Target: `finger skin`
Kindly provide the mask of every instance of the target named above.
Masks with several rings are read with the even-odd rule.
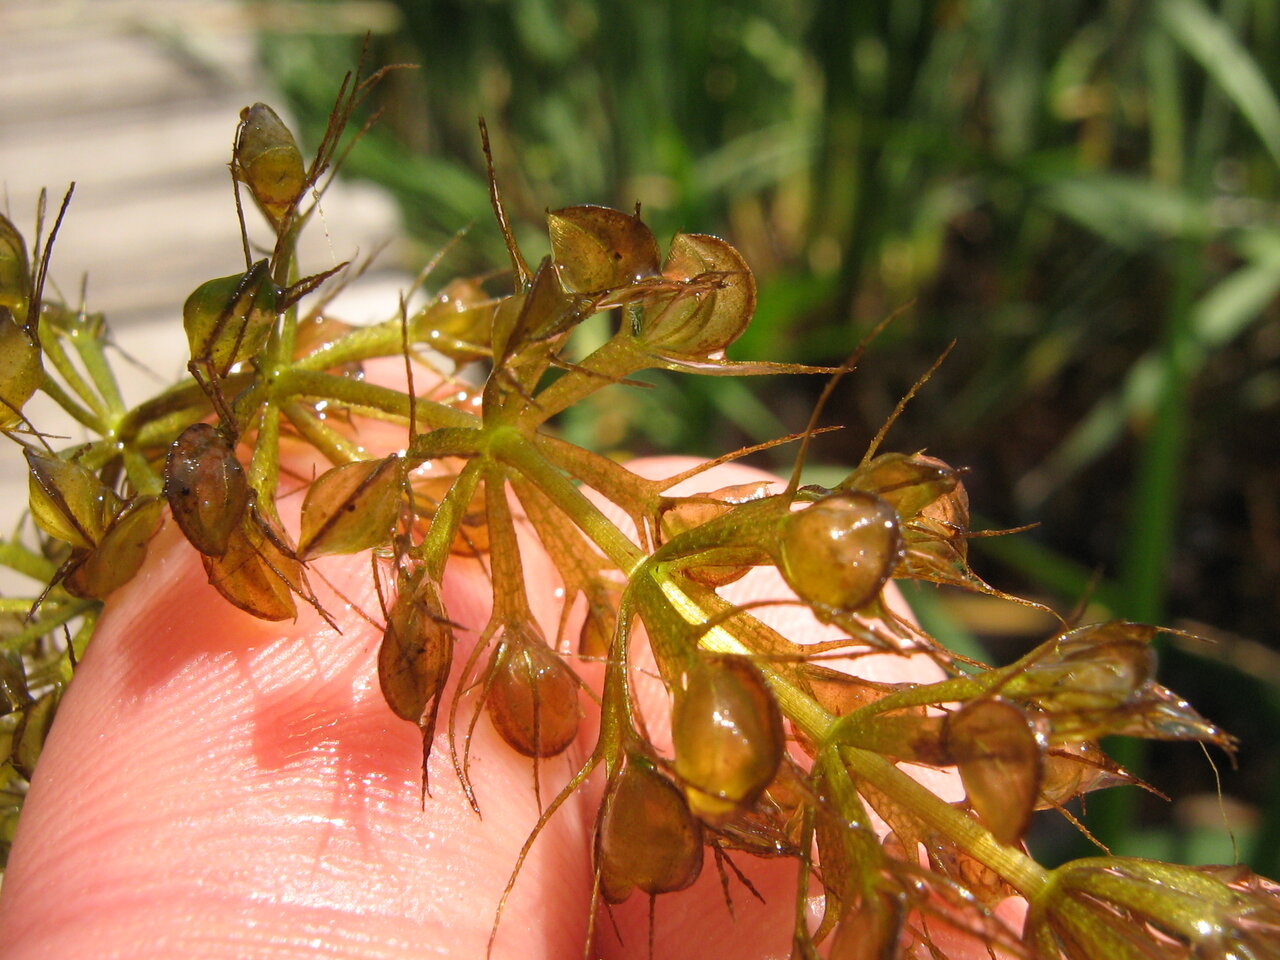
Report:
[[[6,957],[221,957],[483,957],[494,911],[518,850],[536,819],[528,762],[500,743],[484,720],[474,735],[472,772],[484,817],[471,812],[439,741],[431,760],[432,795],[423,811],[419,799],[421,740],[416,727],[394,717],[382,701],[374,665],[380,633],[330,594],[325,600],[343,633],[328,628],[308,609],[294,623],[264,624],[232,608],[207,586],[199,563],[169,521],[158,536],[145,569],[112,602],[68,692],[31,787],[0,901],[0,938]],[[494,957],[563,957],[581,953],[590,887],[587,818],[576,797],[533,852],[506,911]],[[462,575],[446,578],[444,599],[459,623],[483,624],[488,614],[488,582],[472,562]],[[317,565],[355,605],[377,612],[367,557],[331,560]]]

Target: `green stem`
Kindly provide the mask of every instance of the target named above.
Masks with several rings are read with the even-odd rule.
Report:
[[[369,456],[365,448],[352,442],[336,431],[300,402],[295,400],[285,401],[282,407],[284,414],[308,442],[312,444],[323,456],[336,466],[368,459]]]
[[[330,400],[382,414],[408,423],[410,415],[411,400],[405,392],[335,375],[293,367],[282,370],[273,388],[273,395],[291,397],[304,396]],[[431,401],[418,399],[413,403],[419,426],[433,429],[445,427],[476,428],[481,424],[477,416]]]
[[[163,488],[163,483],[159,475],[138,448],[131,444],[125,444],[122,450],[122,457],[128,478],[133,487],[140,495],[159,495]]]
[[[422,555],[426,558],[427,574],[436,583],[440,582],[461,522],[470,504],[483,472],[484,458],[478,457],[468,461],[440,503],[434,515],[428,532],[421,546]]]
[[[630,576],[644,560],[644,554],[582,493],[580,489],[523,434],[511,427],[494,431],[490,441],[490,448],[496,456],[521,472],[564,512],[623,572]]]
[[[45,354],[59,374],[71,389],[80,399],[97,416],[99,424],[105,424],[107,411],[101,399],[72,363],[62,346],[57,331],[46,325],[40,327],[40,341]]]
[[[81,424],[98,433],[105,433],[105,425],[97,415],[85,409],[73,398],[46,372],[41,385],[41,389],[75,420]]]
[[[207,405],[204,409],[193,407],[177,410],[149,421],[132,437],[132,442],[140,449],[145,450],[168,446],[184,428],[208,413]],[[128,438],[129,434],[120,431],[121,438]]]
[[[41,555],[13,541],[5,540],[0,542],[0,564],[37,581],[48,583],[57,572],[57,565]]]
[[[570,370],[536,396],[536,403],[527,406],[525,423],[531,426],[542,423],[599,390],[643,368],[647,358],[631,337],[619,334],[608,341],[582,361],[578,370]]]
[[[117,426],[117,433],[123,438],[136,435],[142,443],[142,436],[171,435],[168,431],[154,426],[162,422],[171,424],[180,422],[177,418],[185,418],[183,425],[207,414],[211,409],[210,401],[204,391],[192,378],[145,401],[125,414]],[[220,387],[226,394],[234,396],[252,381],[252,373],[238,373],[220,381]]]
[[[299,371],[324,372],[346,364],[399,354],[401,349],[401,332],[399,318],[366,327],[362,327],[347,333],[335,340],[325,343],[292,364],[292,370]]]
[[[249,466],[248,476],[249,484],[257,493],[259,508],[274,511],[275,491],[278,481],[279,459],[279,441],[280,411],[278,406],[269,403],[262,407],[259,418],[258,434]]]
[[[48,633],[98,605],[100,601],[88,599],[72,600],[64,605],[59,605],[47,615],[42,614],[38,619],[22,630],[10,636],[0,638],[0,650],[8,651],[25,649],[29,643]]]
[[[524,572],[513,519],[507,498],[506,477],[501,464],[486,459],[484,463],[485,501],[490,544],[489,558],[493,588],[492,618],[505,624],[531,622],[532,618],[526,594]]]
[[[840,753],[853,775],[866,781],[932,828],[944,834],[958,847],[1000,875],[1028,899],[1033,899],[1049,883],[1049,873],[1034,860],[1015,847],[999,843],[983,826],[963,811],[946,803],[887,759],[876,753],[846,746]]]
[[[74,347],[99,394],[105,402],[107,410],[115,417],[122,416],[126,409],[116,378],[105,355],[103,341],[89,330],[77,329],[71,339]]]

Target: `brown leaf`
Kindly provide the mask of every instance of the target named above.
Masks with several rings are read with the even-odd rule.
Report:
[[[638,215],[630,215],[603,206],[581,205],[561,209],[548,213],[547,220],[552,249],[552,261],[565,290],[579,293],[597,293],[658,276],[660,251],[654,236]]]
[[[186,428],[171,445],[167,455],[164,473],[164,494],[176,522],[189,542],[203,554],[216,557],[225,553],[232,532],[242,523],[249,501],[248,483],[231,441],[222,431],[208,423],[198,422]]]
[[[1043,751],[1024,713],[1014,704],[998,699],[972,701],[946,717],[944,737],[947,749],[957,766],[971,804],[980,819],[1001,843],[1014,844],[1024,836],[1040,795]]]
[[[318,477],[309,487],[302,509],[298,556],[304,561],[318,556],[353,553],[390,542],[400,512],[405,460],[394,454],[386,458],[354,462],[335,467]]]
[[[260,619],[272,621],[291,619],[297,615],[294,594],[302,592],[301,567],[297,560],[284,553],[274,539],[265,535],[250,513],[238,528],[231,534],[226,551],[219,557],[201,555],[209,582],[232,604]]]

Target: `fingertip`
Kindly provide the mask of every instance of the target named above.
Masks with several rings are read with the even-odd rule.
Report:
[[[480,956],[484,953],[498,900],[537,815],[528,762],[505,747],[482,719],[472,742],[472,774],[485,816],[476,816],[454,776],[441,730],[430,762],[433,794],[424,813],[419,800],[421,738],[415,727],[396,718],[382,701],[373,665],[381,632],[358,612],[378,611],[366,558],[336,558],[315,565],[342,595],[321,591],[337,630],[304,607],[296,622],[263,623],[228,605],[205,583],[200,562],[172,529],[164,529],[137,579],[113,598],[64,701],[34,779],[0,899],[0,937],[8,957],[74,956],[353,957]],[[582,949],[590,889],[585,815],[573,798],[535,847],[509,902],[494,956],[560,957]],[[451,615],[469,625],[485,622],[489,584],[477,570],[445,579]],[[567,778],[568,758],[544,767],[544,779]]]

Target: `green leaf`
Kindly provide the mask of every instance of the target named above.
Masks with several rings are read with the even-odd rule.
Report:
[[[90,471],[77,463],[28,448],[24,450],[29,467],[30,510],[38,527],[51,536],[68,543],[77,549],[86,550],[96,546],[120,506],[120,499]]]
[[[1275,162],[1280,164],[1280,105],[1265,75],[1248,51],[1239,41],[1232,28],[1197,0],[1165,0],[1158,7],[1160,21],[1167,31],[1213,78],[1255,131]]]
[[[103,599],[133,578],[145,559],[148,545],[159,521],[162,503],[158,497],[139,497],[124,508],[114,519],[99,543],[66,578],[65,585],[74,595]]]
[[[42,352],[24,328],[19,324],[9,306],[0,303],[0,429],[7,429],[21,422],[21,410],[43,380]]]
[[[335,467],[316,479],[309,488],[302,510],[298,557],[303,560],[325,555],[354,553],[389,542],[399,515],[404,475],[404,460],[395,454],[385,458],[345,464]]]

